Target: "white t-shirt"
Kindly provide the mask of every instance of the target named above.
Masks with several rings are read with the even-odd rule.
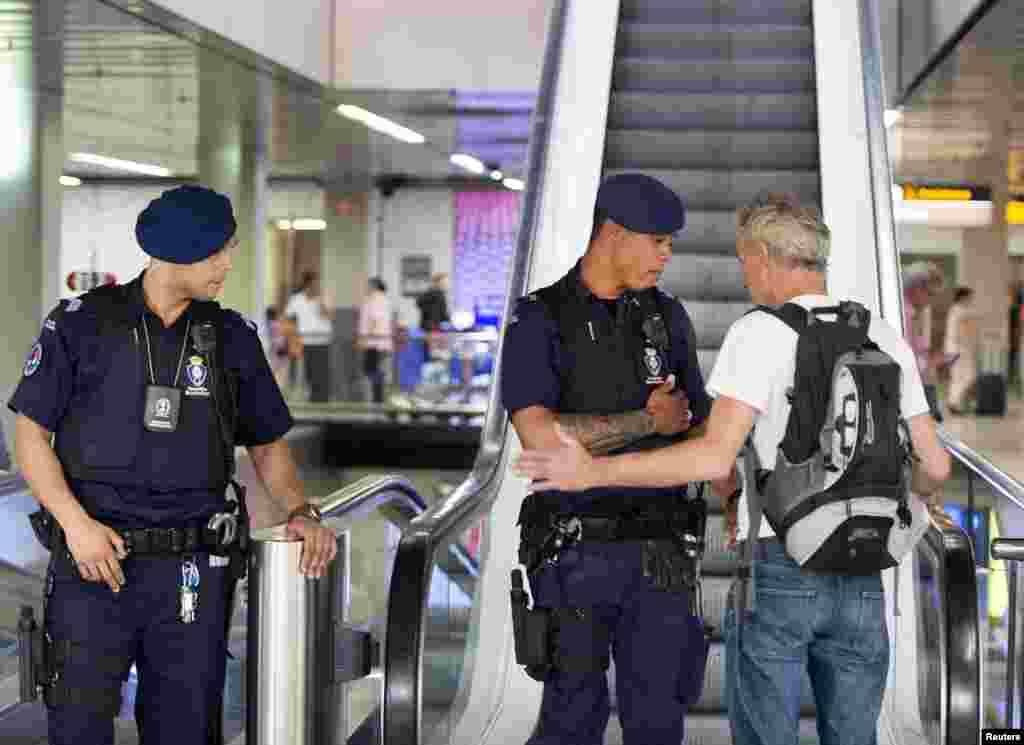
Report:
[[[319,298],[308,299],[303,291],[292,295],[286,306],[284,314],[285,318],[295,316],[297,320],[297,330],[304,344],[308,346],[321,346],[330,344],[333,328],[333,322],[321,314]]]
[[[797,334],[782,321],[765,313],[752,313],[741,318],[730,327],[718,355],[706,389],[712,397],[725,396],[741,401],[753,407],[758,413],[755,418],[753,441],[762,469],[774,468],[778,445],[784,435],[791,407],[785,394],[794,381]],[[883,320],[872,314],[868,337],[898,363],[903,370],[901,413],[904,419],[927,413],[929,409],[913,352],[898,331]],[[790,300],[807,309],[838,304],[836,300],[824,295],[803,295]],[[748,532],[746,494],[740,498],[738,509],[737,540],[743,540]],[[766,521],[762,519],[759,537],[772,537],[774,533]]]

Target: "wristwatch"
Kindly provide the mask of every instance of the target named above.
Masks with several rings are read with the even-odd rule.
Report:
[[[303,505],[291,511],[288,517],[288,522],[297,517],[304,517],[312,520],[318,523],[322,522],[322,514],[319,508],[315,505],[307,502]]]

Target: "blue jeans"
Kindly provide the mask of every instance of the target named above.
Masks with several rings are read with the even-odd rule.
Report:
[[[798,739],[803,670],[809,675],[816,708],[818,734],[821,745],[874,745],[889,661],[889,645],[880,575],[853,577],[803,573],[777,541],[759,542],[754,565],[756,596],[755,608],[745,614],[743,624],[738,628],[730,597],[723,624],[726,648],[724,688],[734,745],[795,745]]]

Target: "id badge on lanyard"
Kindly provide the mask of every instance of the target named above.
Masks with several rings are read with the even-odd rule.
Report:
[[[144,427],[149,432],[176,432],[180,418],[182,394],[178,384],[185,353],[188,343],[191,319],[188,321],[174,379],[171,386],[159,386],[156,376],[150,339],[147,322],[143,318],[143,327],[146,344],[147,360],[150,376],[150,383],[146,387],[146,399],[144,411]]]

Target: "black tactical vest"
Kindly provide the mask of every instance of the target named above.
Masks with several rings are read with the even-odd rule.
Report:
[[[671,369],[667,303],[657,289],[626,293],[616,304],[616,317],[609,322],[599,303],[580,281],[578,267],[554,284],[534,293],[558,327],[561,349],[561,369],[559,413],[604,414],[622,413],[645,408],[650,394],[670,374],[676,374],[677,382],[682,379],[679,370]],[[645,507],[651,500],[644,495],[633,500],[619,492],[608,500],[602,499],[592,505],[595,512],[626,512]],[[614,454],[659,448],[685,439],[685,434],[669,436],[652,435],[618,450]]]
[[[148,488],[162,492],[203,489],[223,492],[232,473],[237,381],[223,363],[223,312],[217,303],[193,301],[189,307],[193,327],[210,323],[216,334],[214,348],[203,353],[196,349],[195,333],[186,344],[185,365],[193,364],[193,374],[183,374],[178,386],[183,389],[177,431],[146,434],[143,425],[146,386],[149,381],[140,317],[131,296],[133,284],[100,288],[84,295],[78,313],[95,318],[90,336],[80,339],[74,390],[67,411],[55,433],[55,451],[69,479]],[[210,395],[194,395],[204,387]],[[217,402],[221,410],[222,421],[218,419]],[[193,363],[197,356],[203,363]]]

